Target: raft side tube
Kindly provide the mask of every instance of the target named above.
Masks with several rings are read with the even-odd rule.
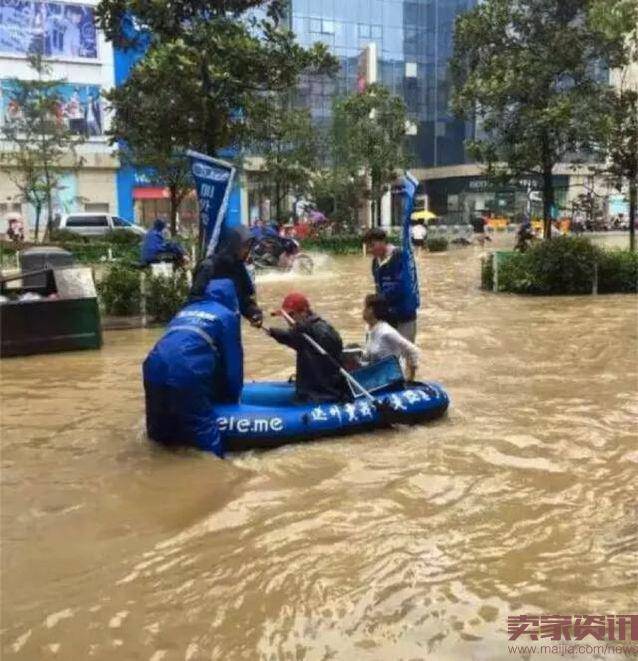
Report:
[[[405,388],[388,392],[380,392],[375,397],[384,404],[382,414],[364,397],[348,403],[309,404],[294,402],[294,384],[283,382],[255,382],[246,384],[239,404],[215,406],[214,411],[226,448],[231,451],[276,447],[290,442],[310,440],[327,436],[338,436],[386,427],[391,423],[416,424],[441,417],[448,408],[449,398],[440,385],[432,382],[417,382],[408,384]]]

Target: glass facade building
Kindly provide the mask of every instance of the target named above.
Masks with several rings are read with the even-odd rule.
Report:
[[[325,43],[341,61],[341,69],[335,81],[306,78],[300,84],[301,103],[309,107],[317,120],[327,120],[330,114],[334,95],[354,92],[357,88],[358,56],[369,43],[376,43],[378,56],[378,81],[403,98],[407,106],[411,125],[409,139],[416,167],[434,167],[463,164],[469,161],[464,149],[464,140],[471,136],[472,126],[454,118],[450,109],[451,82],[448,63],[452,54],[454,21],[458,14],[475,6],[478,0],[290,0],[291,26],[301,44],[307,47],[317,41]]]

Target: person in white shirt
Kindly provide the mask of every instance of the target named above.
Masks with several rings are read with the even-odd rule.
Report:
[[[382,295],[372,294],[365,297],[364,304],[363,318],[369,329],[366,335],[363,357],[366,362],[376,362],[390,356],[395,356],[400,359],[404,366],[405,377],[407,381],[414,381],[419,361],[420,353],[418,348],[411,342],[403,337],[397,330],[384,320],[386,314],[387,306]]]
[[[412,243],[414,247],[419,248],[423,248],[425,244],[427,237],[427,229],[424,223],[417,223],[412,225],[410,230]]]

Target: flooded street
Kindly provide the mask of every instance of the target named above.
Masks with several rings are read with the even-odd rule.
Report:
[[[140,365],[160,329],[107,332],[103,351],[3,360],[2,365],[2,659],[131,659],[162,660],[239,659],[508,659],[507,616],[525,613],[597,614],[635,612],[638,601],[638,320],[635,296],[526,298],[479,291],[480,247],[420,257],[423,302],[417,339],[424,356],[420,376],[442,382],[453,400],[448,417],[430,425],[285,447],[271,452],[234,455],[225,461],[198,452],[166,453],[145,440]],[[316,310],[341,330],[345,343],[362,340],[361,301],[371,290],[370,262],[362,257],[332,258],[314,277],[268,277],[258,281],[260,302],[271,310],[292,287],[306,292]],[[286,378],[294,371],[294,354],[244,325],[246,379]]]

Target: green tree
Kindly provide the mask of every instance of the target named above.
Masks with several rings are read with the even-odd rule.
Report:
[[[478,161],[486,164],[488,175],[503,179],[529,175],[542,177],[545,237],[550,238],[551,214],[555,201],[553,174],[557,163],[589,155],[601,140],[599,118],[606,113],[605,100],[609,87],[604,68],[622,66],[630,59],[624,40],[610,34],[597,23],[595,10],[599,10],[601,0],[487,0],[457,19],[451,66],[454,86],[453,105],[458,116],[467,120],[476,120],[484,135],[468,143],[469,153]]]
[[[609,38],[623,40],[628,54],[627,61],[629,65],[613,73],[617,84],[609,92],[606,100],[608,111],[602,117],[602,132],[603,138],[600,144],[601,160],[606,160],[606,166],[603,170],[620,191],[627,183],[629,191],[630,250],[634,251],[636,247],[635,234],[635,226],[637,221],[638,193],[638,70],[638,0],[599,0],[592,10],[592,19],[596,24]],[[630,65],[635,68],[632,73]]]
[[[13,106],[18,110],[11,119],[5,122],[2,128],[2,135],[9,147],[0,154],[0,166],[19,191],[23,201],[33,206],[35,213],[35,241],[39,238],[40,222],[43,209],[47,209],[47,231],[51,230],[53,222],[53,194],[62,187],[61,180],[65,173],[81,166],[83,160],[76,154],[76,147],[84,140],[83,136],[72,133],[62,120],[60,111],[63,101],[59,91],[62,80],[50,80],[51,70],[40,53],[29,56],[29,64],[36,77],[32,80],[9,79],[7,105]]]
[[[122,161],[130,165],[152,169],[156,181],[168,188],[170,199],[170,229],[172,234],[176,233],[177,212],[182,201],[192,188],[192,183],[187,159],[183,151],[183,145],[188,136],[181,136],[175,131],[172,90],[163,87],[152,96],[148,93],[138,94],[137,85],[131,85],[122,90],[116,90],[107,94],[107,99],[115,104],[118,110],[115,114],[109,133],[112,143],[119,142],[119,154]]]
[[[380,225],[381,205],[381,198],[395,179],[398,171],[406,166],[404,137],[406,133],[407,113],[403,100],[391,94],[389,90],[380,84],[372,84],[362,93],[336,100],[333,110],[333,126],[332,139],[333,161],[336,168],[345,170],[348,174],[348,178],[362,183],[366,180],[360,176],[364,171],[370,179],[365,187],[364,195],[373,201],[373,220]]]
[[[312,173],[316,169],[318,160],[318,134],[314,127],[308,110],[293,107],[289,95],[275,94],[262,98],[260,111],[253,114],[255,123],[252,131],[257,138],[257,151],[263,158],[263,170],[273,193],[277,222],[285,222],[286,212],[285,201],[291,193],[297,195],[306,195],[310,189]]]
[[[252,116],[260,107],[264,93],[286,91],[295,86],[301,72],[335,72],[338,63],[321,43],[307,50],[296,43],[293,33],[284,25],[282,3],[276,0],[227,0],[213,3],[201,0],[184,0],[168,3],[143,0],[101,0],[97,12],[99,23],[109,39],[123,48],[135,46],[140,34],[147,40],[147,49],[144,56],[133,69],[128,80],[110,95],[116,115],[116,127],[130,126],[137,118],[136,103],[148,114],[147,123],[153,124],[174,150],[193,148],[211,155],[228,146],[238,147],[252,139],[248,129],[253,125]],[[131,15],[145,28],[143,33],[122,29]],[[127,136],[123,131],[115,136],[126,141]],[[119,122],[119,116],[127,113],[131,116]]]
[[[638,219],[637,215],[638,197],[638,91],[631,89],[621,89],[609,95],[608,103],[609,109],[605,138],[602,144],[603,154],[608,160],[604,172],[616,186],[618,190],[622,190],[625,183],[629,186],[630,251],[634,251],[636,247],[635,236],[635,226]]]
[[[359,212],[363,201],[366,188],[365,176],[360,175],[352,176],[346,168],[339,166],[334,166],[323,168],[314,172],[312,177],[310,194],[318,209],[333,221],[337,223],[343,231],[352,230],[359,226]]]

